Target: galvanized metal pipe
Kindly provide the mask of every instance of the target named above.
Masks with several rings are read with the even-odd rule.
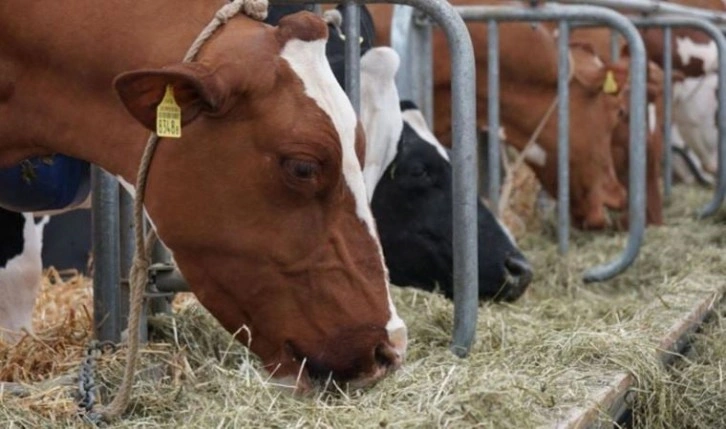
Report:
[[[344,19],[345,49],[344,59],[345,67],[345,89],[347,94],[356,113],[360,113],[360,7],[354,2],[346,2],[344,9]]]
[[[718,148],[718,161],[717,183],[712,200],[698,212],[699,217],[707,217],[715,214],[721,206],[726,195],[726,65],[726,37],[715,24],[698,18],[663,16],[664,17],[632,18],[633,22],[640,27],[660,27],[669,26],[688,27],[700,30],[709,35],[715,42],[718,52],[718,68],[717,72],[719,81],[717,92],[719,107],[717,113],[717,123],[719,139]]]
[[[673,160],[671,146],[673,98],[672,72],[673,68],[672,53],[672,30],[670,26],[666,26],[663,30],[664,37],[663,52],[663,65],[664,77],[663,100],[664,104],[663,123],[663,145],[664,149],[663,158],[663,186],[664,196],[666,200],[670,199],[672,192],[672,182]]]
[[[456,8],[465,20],[480,21],[495,19],[501,21],[530,21],[561,20],[598,22],[611,27],[623,34],[629,46],[631,56],[630,79],[631,84],[630,103],[631,120],[630,125],[630,142],[629,153],[630,157],[629,192],[629,232],[626,247],[618,258],[607,264],[592,268],[585,273],[584,280],[590,282],[610,279],[623,271],[633,263],[639,251],[645,228],[645,146],[646,132],[645,127],[646,61],[644,44],[636,29],[628,19],[614,11],[600,7],[584,5],[570,6],[551,4],[546,4],[536,8],[530,8],[510,6],[465,6]]]
[[[119,309],[121,320],[121,330],[126,329],[128,324],[129,306],[129,276],[134,254],[133,211],[133,197],[119,184],[119,233],[120,257],[119,261],[120,279],[120,294]]]
[[[433,29],[430,24],[428,16],[423,12],[415,9],[413,15],[413,25],[418,29],[411,35],[415,37],[415,46],[412,57],[416,60],[416,78],[413,83],[418,105],[424,116],[430,128],[434,129],[434,101],[433,97],[434,93],[433,82]]]
[[[711,22],[722,24],[726,23],[726,13],[717,11],[684,6],[670,2],[658,0],[550,0],[548,1],[565,4],[584,4],[639,12],[643,13],[664,14],[673,14],[679,17],[687,17],[704,19]]]
[[[490,204],[490,208],[495,216],[499,216],[500,182],[501,177],[500,166],[501,161],[499,132],[500,126],[499,95],[499,82],[500,78],[499,73],[500,68],[499,63],[499,39],[498,22],[495,20],[488,20],[488,67],[488,130],[488,197]]]
[[[119,342],[121,338],[120,293],[119,284],[120,280],[119,263],[120,252],[119,235],[119,193],[118,184],[115,178],[95,165],[92,169],[92,232],[94,267],[93,272],[94,306],[94,329],[96,338],[101,341]]]
[[[409,6],[396,5],[392,16],[390,42],[392,47],[399,55],[401,62],[396,78],[396,84],[401,100],[412,100],[420,109],[429,126],[433,129],[433,60],[432,29],[429,18],[424,13]]]
[[[570,72],[569,55],[569,27],[567,21],[561,20],[558,25],[558,130],[557,160],[558,170],[558,252],[563,255],[568,252],[570,223],[569,212],[570,205],[569,154],[569,83]]]

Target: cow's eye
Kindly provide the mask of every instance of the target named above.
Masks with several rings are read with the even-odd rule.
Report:
[[[415,178],[420,178],[426,175],[426,169],[424,165],[422,164],[414,164],[409,171],[410,175]]]
[[[316,178],[320,172],[321,166],[319,162],[311,159],[306,159],[288,158],[283,161],[283,167],[289,175],[298,180],[312,180]]]

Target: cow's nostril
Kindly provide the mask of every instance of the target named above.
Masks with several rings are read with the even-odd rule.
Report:
[[[533,275],[532,268],[528,261],[523,256],[511,256],[505,262],[505,267],[510,276],[516,279],[519,287],[527,286],[531,282]]]
[[[378,364],[383,367],[387,368],[396,369],[400,366],[402,362],[402,358],[401,354],[390,345],[386,343],[382,343],[377,346],[375,350],[375,359]]]

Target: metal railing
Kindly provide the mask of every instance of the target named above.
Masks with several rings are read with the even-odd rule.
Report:
[[[606,25],[620,32],[626,39],[630,47],[632,58],[630,72],[631,89],[630,100],[631,121],[629,140],[630,161],[629,190],[629,228],[627,244],[621,255],[610,263],[591,268],[584,275],[584,281],[600,281],[609,279],[625,270],[635,260],[641,244],[645,228],[645,146],[646,130],[645,121],[646,59],[644,46],[636,28],[628,19],[616,12],[602,7],[583,5],[567,5],[548,4],[535,8],[508,6],[465,6],[456,8],[466,21],[486,21],[489,28],[489,70],[490,76],[497,76],[498,62],[492,60],[492,44],[498,41],[495,28],[501,21],[559,21],[558,90],[558,247],[561,254],[568,250],[569,232],[569,115],[568,110],[569,89],[568,62],[569,22],[588,22]],[[498,132],[489,132],[489,197],[494,207],[498,201],[500,172],[499,170],[500,148]],[[498,95],[498,80],[489,78],[490,95],[489,100],[490,105],[488,123],[490,130],[499,130],[499,111],[490,107],[494,104],[492,93]]]

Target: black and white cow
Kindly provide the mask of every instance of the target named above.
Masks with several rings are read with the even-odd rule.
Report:
[[[43,218],[36,223],[32,215],[13,212],[0,208],[0,339],[7,341],[17,338],[17,333],[24,329],[28,330],[32,329],[32,312],[36,297],[40,289],[42,278],[42,270],[41,253],[43,230],[48,218]]]
[[[367,136],[367,142],[364,175],[392,283],[403,286],[412,286],[427,290],[439,289],[449,298],[453,297],[452,218],[452,172],[448,152],[431,133],[421,113],[412,102],[399,103],[394,78],[399,62],[397,54],[391,48],[372,48],[361,59],[361,120]],[[483,204],[478,203],[479,299],[514,301],[524,293],[532,278],[531,266],[508,231]]]

